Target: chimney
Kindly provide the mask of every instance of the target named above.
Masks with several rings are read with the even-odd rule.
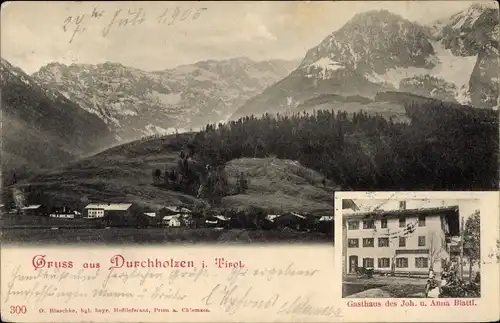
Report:
[[[399,210],[406,210],[406,201],[400,201],[399,204]]]

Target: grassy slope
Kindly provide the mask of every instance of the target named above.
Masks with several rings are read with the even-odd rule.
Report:
[[[223,244],[254,243],[331,243],[331,238],[326,235],[307,232],[299,232],[292,230],[284,231],[262,230],[244,230],[240,229],[224,230],[219,230],[211,228],[197,228],[193,229],[179,228],[150,228],[146,229],[124,228],[97,229],[83,228],[75,229],[60,227],[60,230],[45,230],[15,229],[0,231],[0,240],[5,244],[33,244],[38,245],[59,243],[64,244],[117,244],[187,244],[198,243],[202,244],[211,243]]]
[[[162,205],[175,204],[196,204],[196,198],[176,192],[163,190],[152,185],[152,169],[160,168],[163,172],[167,164],[170,169],[176,165],[179,152],[167,147],[172,137],[164,139],[152,139],[144,141],[138,141],[114,147],[94,156],[86,158],[60,169],[49,171],[32,178],[27,182],[32,186],[42,186],[45,192],[55,197],[58,203],[77,203],[85,195],[92,201],[104,200],[117,202],[130,201],[146,207],[156,208]]]
[[[62,169],[49,171],[32,178],[28,183],[33,186],[41,186],[45,192],[55,197],[58,203],[76,204],[85,195],[91,200],[103,200],[119,202],[130,201],[149,208],[156,209],[163,205],[178,204],[194,205],[198,201],[195,197],[159,188],[152,185],[152,170],[157,168],[163,171],[166,165],[170,169],[177,165],[179,150],[174,146],[175,136],[169,136],[165,138],[137,141],[112,148],[98,154],[71,164]],[[230,185],[234,187],[236,182],[236,175],[243,171],[249,181],[249,188],[245,194],[229,196],[223,199],[223,206],[229,208],[247,208],[253,205],[265,208],[269,211],[292,211],[332,213],[332,183],[328,182],[326,188],[322,187],[322,175],[293,161],[268,158],[264,159],[243,158],[229,162],[226,166],[226,171]],[[189,134],[182,134],[183,139],[189,138]]]
[[[333,184],[329,180],[324,188],[322,184],[323,176],[314,170],[302,166],[297,162],[272,158],[244,158],[233,160],[226,165],[226,171],[230,184],[234,185],[238,173],[243,171],[249,181],[249,187],[246,193],[223,198],[223,205],[232,208],[247,208],[254,205],[261,207],[271,212],[282,212],[297,211],[326,214],[332,214],[333,210],[332,204],[333,200]]]

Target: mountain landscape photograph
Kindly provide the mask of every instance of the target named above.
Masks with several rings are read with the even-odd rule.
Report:
[[[31,3],[13,2],[2,5],[1,52],[1,243],[293,243],[332,243],[335,209],[358,209],[355,201],[344,200],[341,206],[333,204],[336,191],[497,191],[499,187],[499,7],[494,1],[356,2],[138,2],[49,2]]]

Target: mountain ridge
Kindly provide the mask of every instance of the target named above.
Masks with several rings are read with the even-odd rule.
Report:
[[[242,105],[244,101],[285,76],[299,63],[295,61],[275,60],[255,62],[245,56],[224,60],[208,60],[157,71],[147,71],[110,62],[99,64],[68,64],[52,63],[42,67],[32,75],[40,83],[57,90],[89,112],[97,115],[108,124],[109,128],[124,141],[133,140],[148,134],[174,132],[174,129],[184,130],[203,126],[207,123],[223,121],[229,117],[235,107]]]
[[[13,173],[22,173],[36,169],[53,167],[72,160],[80,156],[94,153],[113,144],[115,140],[104,123],[97,117],[83,110],[77,105],[56,91],[42,86],[19,68],[2,58],[0,65],[2,95],[1,99],[2,105],[2,180],[9,180]]]
[[[344,25],[327,36],[316,46],[307,51],[299,67],[283,79],[267,88],[259,95],[249,100],[231,116],[231,121],[247,115],[268,113],[287,112],[311,98],[322,94],[357,95],[373,98],[377,92],[397,90],[478,107],[497,109],[499,93],[498,86],[498,48],[499,38],[498,7],[473,5],[439,22],[434,22],[425,25],[410,21],[387,10],[374,10],[357,14]]]

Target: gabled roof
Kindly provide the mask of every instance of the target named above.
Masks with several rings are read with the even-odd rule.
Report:
[[[150,217],[156,217],[156,213],[152,212],[147,212],[143,214]]]
[[[273,220],[277,218],[281,215],[272,214],[268,214],[266,217],[266,219],[270,221],[275,221]]]
[[[43,205],[31,205],[23,207],[22,206],[21,210],[33,210],[38,209]]]
[[[368,218],[373,216],[382,217],[387,217],[392,216],[399,217],[397,216],[420,215],[433,215],[440,214],[448,212],[458,212],[459,208],[458,206],[450,206],[446,207],[421,208],[413,209],[391,210],[380,210],[361,212],[347,213],[343,213],[343,217],[355,218],[356,217],[363,217]]]
[[[319,218],[319,221],[333,221],[334,217],[335,216],[323,216]]]
[[[355,220],[389,218],[397,218],[411,216],[416,216],[420,215],[425,216],[444,216],[447,220],[449,227],[449,234],[452,236],[458,236],[460,231],[459,224],[460,221],[459,216],[459,205],[454,206],[412,209],[392,210],[381,210],[366,212],[360,212],[343,214],[343,221]]]
[[[188,209],[183,207],[177,206],[165,206],[160,209],[164,209],[168,210],[172,212],[187,213],[191,213],[191,210]]]
[[[291,216],[301,219],[306,219],[306,216],[304,216],[295,212],[289,212],[291,213],[286,213],[279,216],[277,218],[287,217]]]
[[[178,214],[174,214],[176,215],[168,215],[163,217],[162,220],[166,220],[168,221],[172,219],[177,219],[182,215]]]
[[[350,209],[354,211],[359,211],[359,208],[355,202],[351,199],[343,199],[342,202],[342,209]]]
[[[86,206],[85,209],[100,209],[108,211],[125,211],[129,209],[132,205],[132,203],[91,203]]]

